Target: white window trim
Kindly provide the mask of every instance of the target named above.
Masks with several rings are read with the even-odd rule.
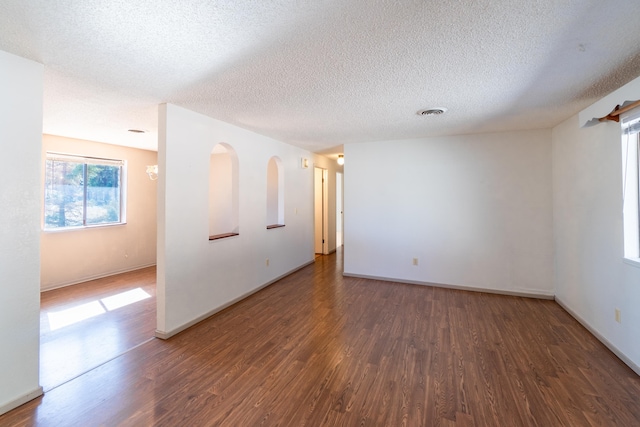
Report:
[[[634,109],[625,115],[621,120],[622,130],[622,178],[623,200],[623,236],[624,242],[623,252],[624,256],[623,263],[640,268],[640,109]]]

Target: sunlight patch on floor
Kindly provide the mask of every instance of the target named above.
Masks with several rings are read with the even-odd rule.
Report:
[[[105,313],[143,300],[152,296],[141,288],[137,288],[108,297],[59,311],[47,313],[50,329],[52,331],[68,326]]]
[[[105,306],[108,311],[111,311],[134,303],[152,297],[147,292],[140,288],[136,288],[128,291],[105,298],[101,299],[102,304]]]
[[[50,327],[51,330],[56,330],[102,314],[106,312],[105,309],[99,301],[93,301],[93,302],[82,304],[71,308],[56,312],[47,313]]]

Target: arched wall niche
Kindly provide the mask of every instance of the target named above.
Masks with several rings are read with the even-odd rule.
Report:
[[[209,175],[209,241],[239,235],[239,164],[237,154],[231,145],[224,143],[217,143],[210,154]]]
[[[285,225],[284,218],[284,174],[282,165],[282,161],[278,156],[274,156],[269,159],[267,166],[267,213],[266,218],[267,224],[267,228],[276,228]]]

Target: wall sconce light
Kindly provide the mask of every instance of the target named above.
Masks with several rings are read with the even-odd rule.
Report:
[[[157,180],[158,178],[158,165],[148,165],[146,168],[146,172],[151,180]]]
[[[338,157],[337,161],[338,165],[344,165],[344,156],[345,155],[342,154],[338,155]]]

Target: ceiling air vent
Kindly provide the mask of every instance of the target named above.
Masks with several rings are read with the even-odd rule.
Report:
[[[447,110],[448,109],[443,107],[441,108],[432,108],[418,111],[417,114],[421,116],[431,116],[444,114]]]

